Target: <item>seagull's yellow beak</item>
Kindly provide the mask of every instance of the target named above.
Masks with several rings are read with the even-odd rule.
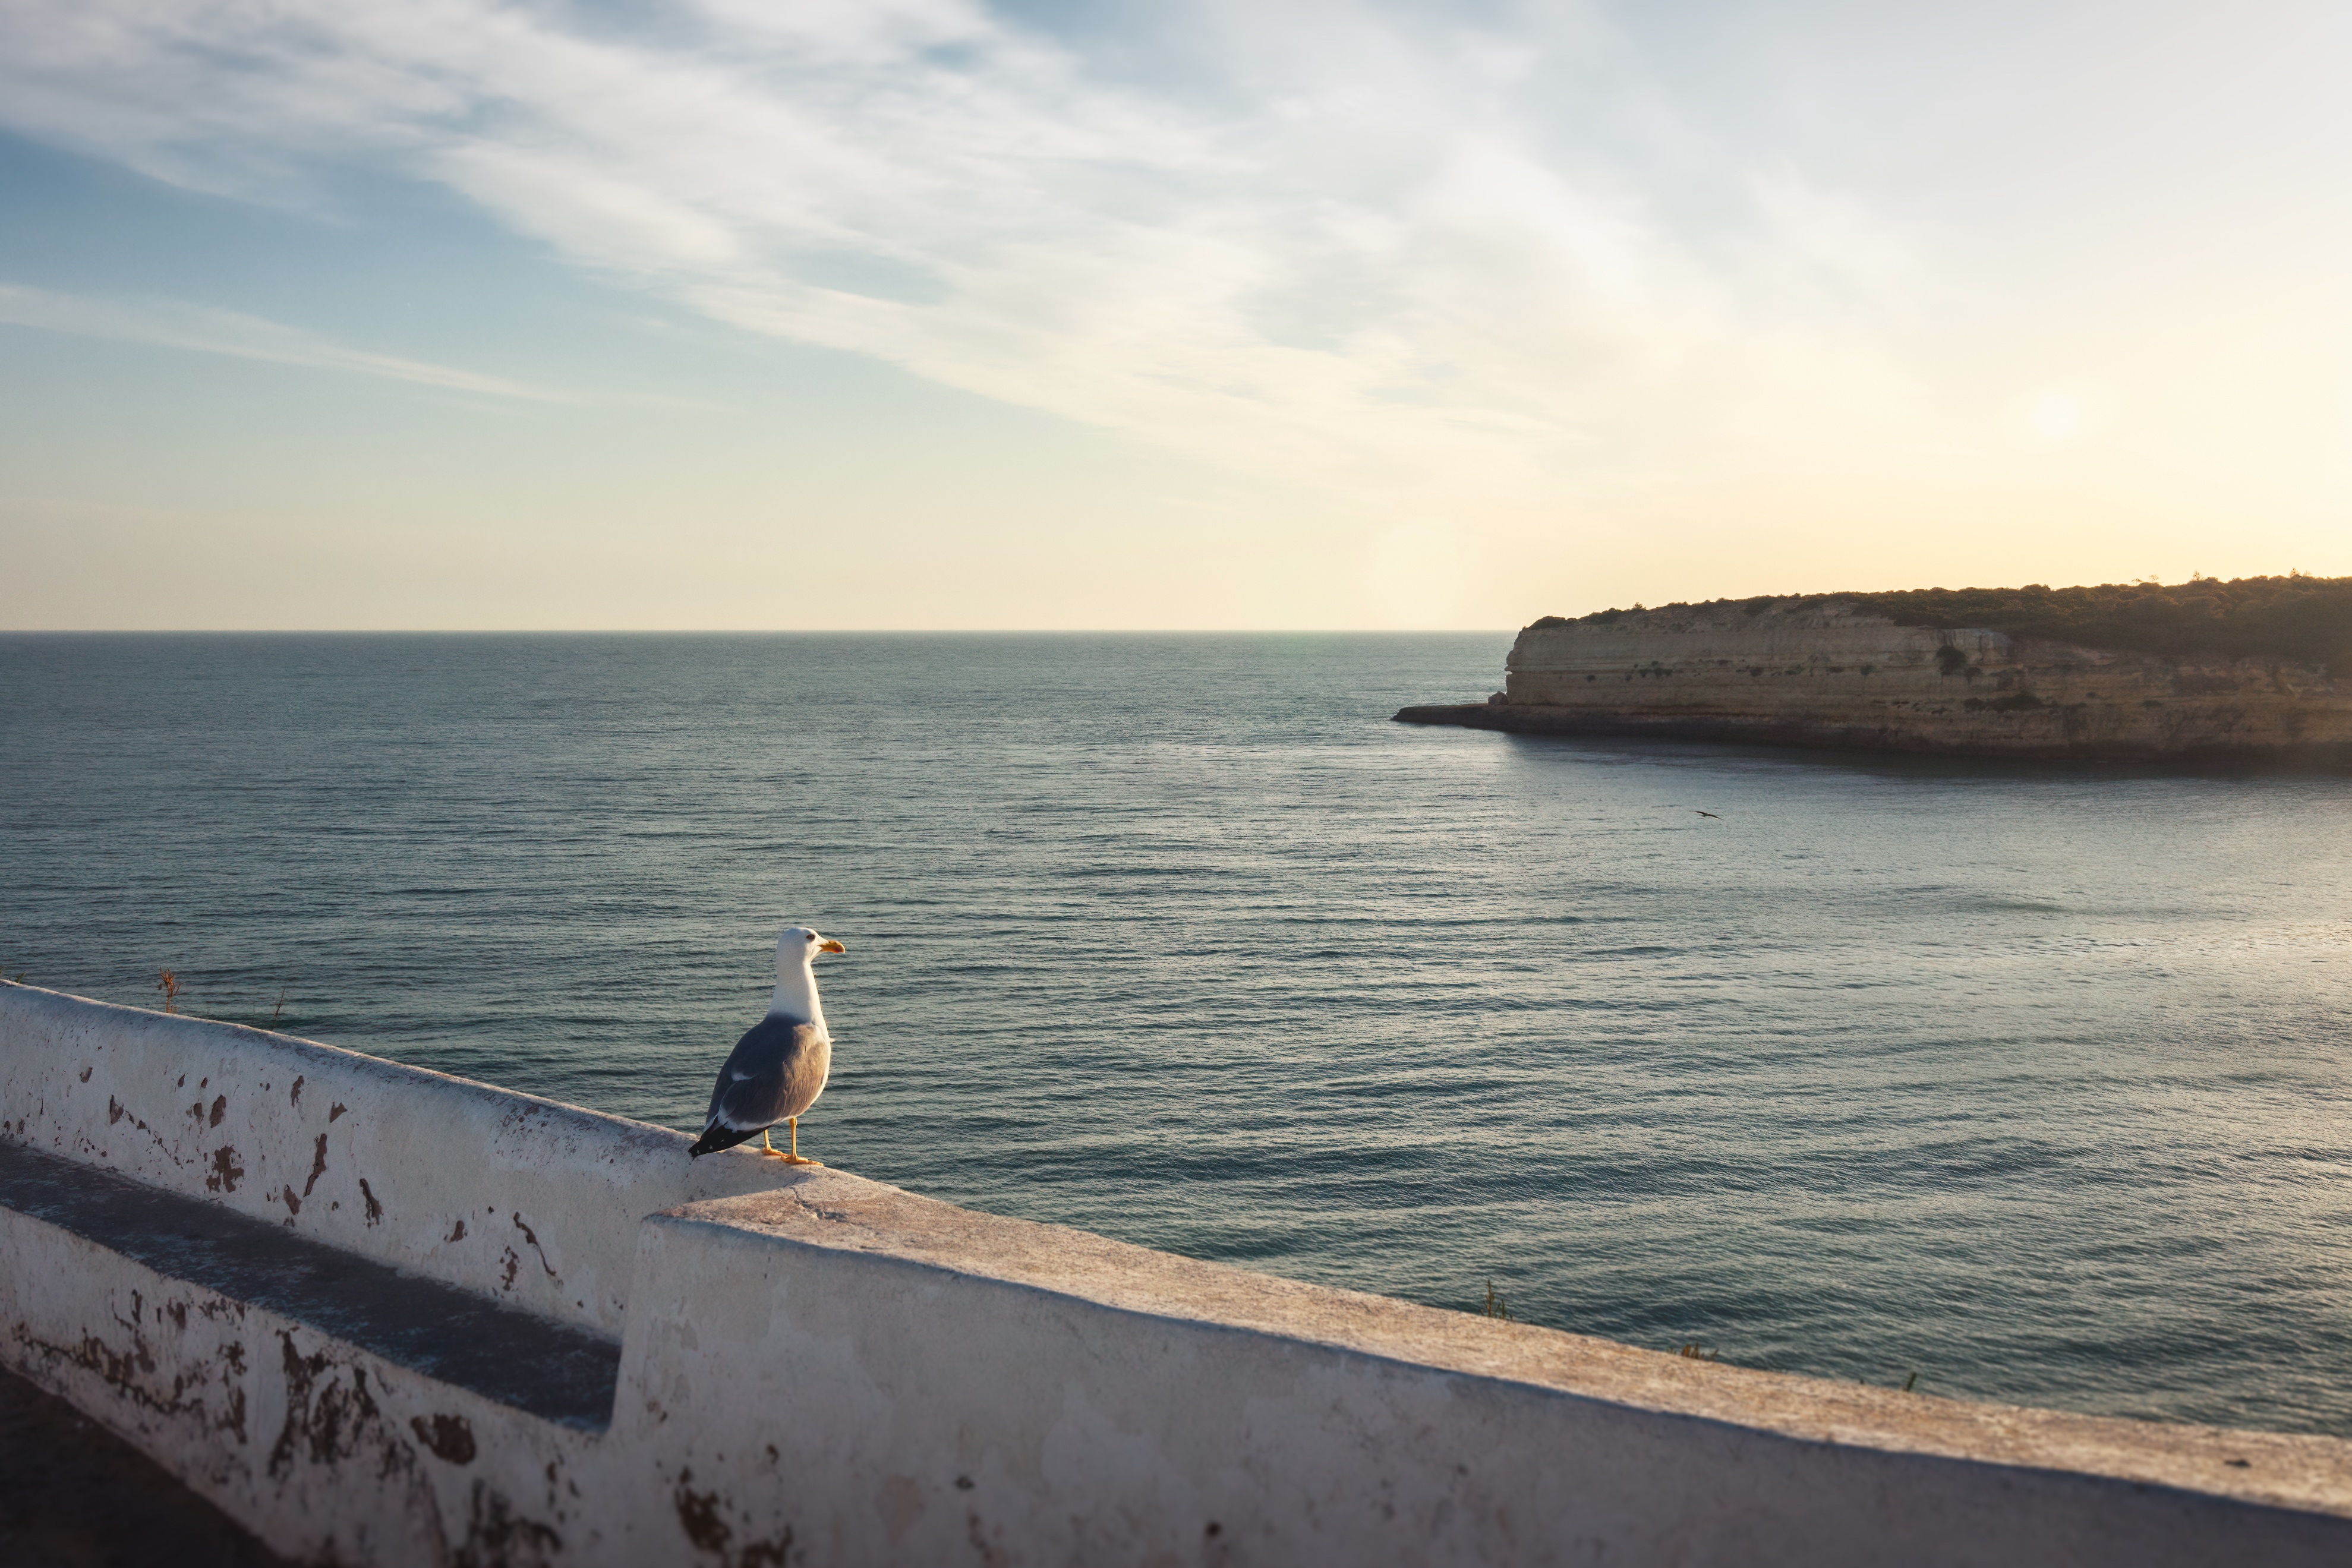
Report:
[[[843,944],[836,940],[825,939],[820,945],[820,951],[828,954],[839,954],[846,951]]]

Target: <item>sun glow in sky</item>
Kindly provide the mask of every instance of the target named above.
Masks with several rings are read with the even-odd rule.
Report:
[[[1498,627],[1610,605],[1769,591],[2352,571],[2352,96],[2339,89],[2352,16],[2342,5],[1296,4],[436,0],[361,6],[332,0],[9,0],[0,33],[0,626],[30,627]]]

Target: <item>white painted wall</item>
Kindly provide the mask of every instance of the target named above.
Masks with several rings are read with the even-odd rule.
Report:
[[[0,988],[0,1122],[22,1142],[292,1228],[326,1243],[618,1338],[625,1320],[635,1225],[646,1213],[679,1203],[765,1188],[781,1179],[782,1165],[749,1155],[688,1160],[679,1134],[252,1028],[107,1006],[23,986]]]
[[[354,1565],[628,1561],[607,1550],[576,1489],[604,1446],[593,1435],[531,1417],[383,1361],[305,1324],[171,1278],[58,1228],[0,1207],[0,1324],[7,1364],[111,1427],[289,1558]],[[536,1544],[542,1531],[562,1542],[560,1555],[482,1550],[499,1536]],[[435,1441],[454,1456],[473,1449],[462,1464],[436,1454]],[[173,1556],[170,1542],[156,1542],[159,1561]]]
[[[687,1166],[683,1136],[299,1042],[12,988],[0,990],[0,1113],[7,1136],[305,1228],[338,1244],[571,1321],[625,1327],[618,1406],[609,1433],[564,1429],[412,1375],[310,1329],[173,1281],[24,1216],[0,1211],[0,1329],[10,1363],[131,1437],[284,1551],[358,1563],[2338,1563],[2352,1560],[2352,1443],[2167,1427],[1958,1403],[1720,1366],[1182,1260],[1077,1232],[961,1211],[834,1170],[787,1173],[740,1152]],[[520,1213],[549,1258],[537,1286],[504,1265]],[[460,1463],[425,1442],[435,1416],[465,1419],[474,1451]],[[496,1249],[446,1240],[456,1218],[479,1212]],[[247,1176],[211,1188],[225,1147]],[[321,1131],[330,1165],[304,1196]],[[384,1208],[368,1223],[362,1178]]]

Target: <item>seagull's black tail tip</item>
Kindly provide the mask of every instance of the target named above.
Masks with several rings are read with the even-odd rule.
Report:
[[[740,1131],[713,1123],[688,1150],[691,1157],[698,1157],[741,1144],[757,1135],[765,1129]]]

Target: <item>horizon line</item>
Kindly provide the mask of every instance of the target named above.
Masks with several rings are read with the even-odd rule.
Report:
[[[1275,627],[980,628],[872,627],[843,628],[422,628],[402,627],[336,628],[208,628],[203,627],[95,628],[0,628],[0,636],[748,636],[900,635],[917,636],[1292,635],[1459,635],[1519,631],[1521,626],[1411,628],[1376,627]]]

